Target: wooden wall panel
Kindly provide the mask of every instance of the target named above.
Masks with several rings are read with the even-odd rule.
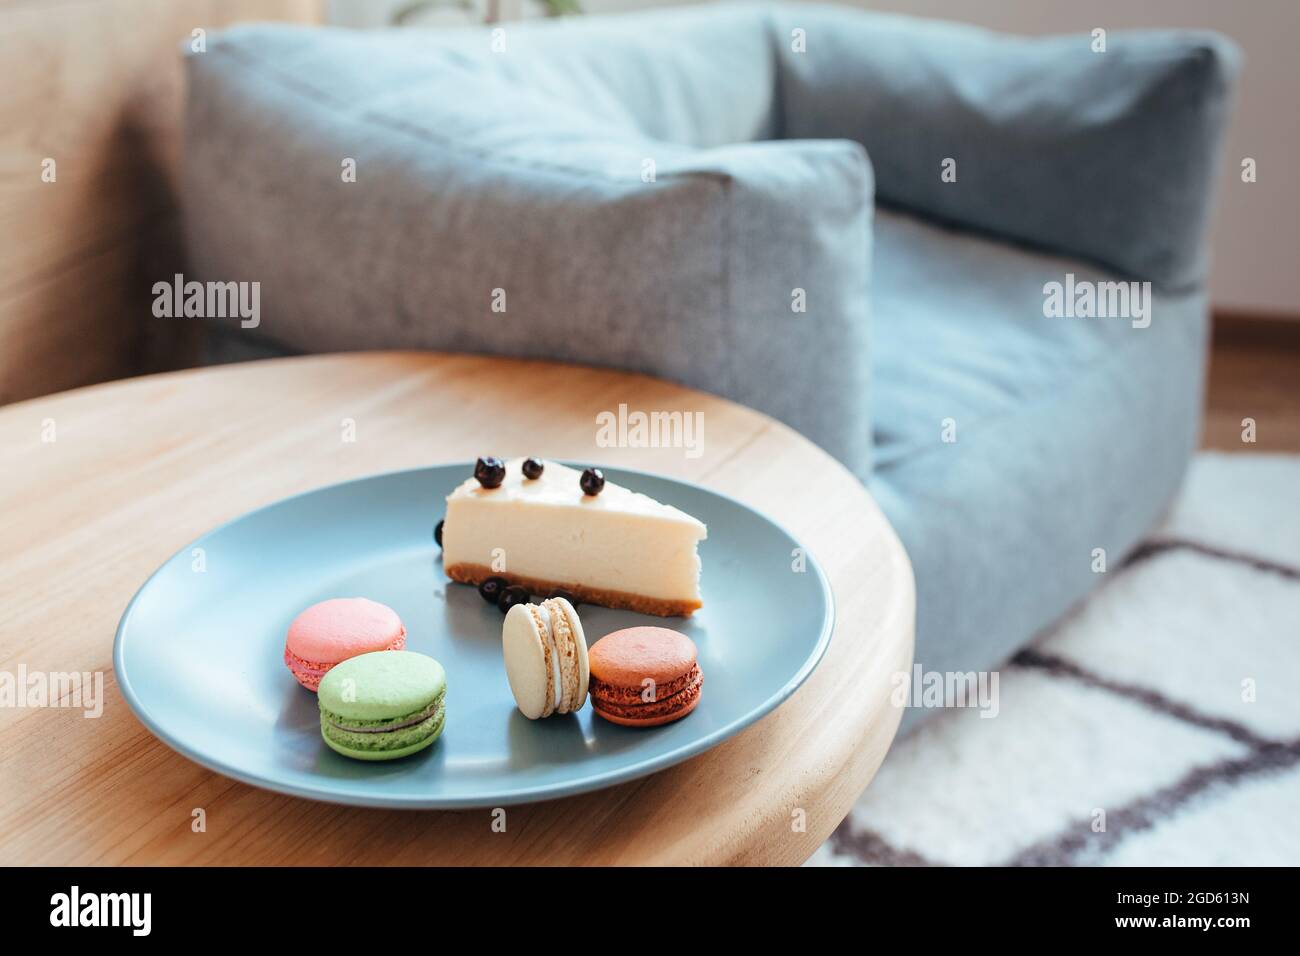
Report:
[[[244,19],[318,21],[320,0],[0,0],[0,262],[0,404],[147,370],[181,354],[193,340],[192,327],[160,327],[150,312],[152,282],[182,267],[176,224],[176,189],[183,90],[180,45],[197,26],[210,30]],[[42,162],[48,157],[56,161],[56,182],[42,182]]]

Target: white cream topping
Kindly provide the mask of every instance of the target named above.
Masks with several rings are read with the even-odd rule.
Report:
[[[695,518],[671,506],[607,480],[601,492],[593,496],[585,495],[580,486],[581,472],[553,461],[545,460],[543,475],[537,479],[525,479],[522,470],[523,457],[506,461],[506,475],[501,485],[494,489],[485,489],[471,476],[447,497],[448,502],[458,498],[473,498],[485,503],[529,503],[651,516],[659,519],[677,521],[698,527],[703,538],[704,525]]]

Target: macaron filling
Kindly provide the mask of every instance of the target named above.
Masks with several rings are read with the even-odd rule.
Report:
[[[356,733],[384,733],[406,728],[423,722],[436,713],[438,705],[436,701],[428,707],[404,720],[399,718],[395,723],[376,722],[372,725],[366,725],[356,724],[351,726],[339,723],[335,720],[330,720],[331,725],[340,731]]]
[[[445,691],[426,707],[417,712],[389,720],[364,721],[347,719],[321,708],[321,729],[326,741],[348,750],[359,751],[377,751],[400,750],[437,736],[441,731],[445,718]]]
[[[631,706],[642,705],[666,700],[685,690],[699,678],[700,670],[697,664],[682,676],[655,686],[653,695],[649,700],[643,696],[648,688],[644,686],[620,686],[604,681],[592,674],[590,682],[590,693],[592,697],[613,703]]]
[[[560,677],[557,654],[549,625],[549,613],[544,618],[541,606],[528,604],[527,608],[537,630],[547,662],[546,669],[546,689],[545,700],[549,702],[545,707],[542,716],[548,716],[558,708],[558,701],[561,694]]]
[[[543,637],[543,641],[548,650],[550,659],[550,683],[553,687],[552,704],[552,711],[560,711],[564,692],[564,683],[560,663],[559,638],[557,633],[556,622],[547,603],[529,607]]]
[[[658,694],[654,701],[644,701],[638,696],[635,703],[629,703],[621,696],[614,700],[604,697],[602,693],[604,687],[593,676],[590,690],[595,710],[628,720],[649,719],[683,710],[699,697],[702,687],[702,672],[696,664],[687,675],[689,683],[671,695]],[[616,689],[625,692],[626,688]]]
[[[579,670],[577,662],[577,639],[567,615],[558,600],[550,599],[541,604],[541,610],[550,626],[551,638],[554,649],[553,666],[558,677],[555,698],[555,710],[561,713],[567,713],[577,709],[579,690]]]
[[[554,689],[553,700],[553,710],[560,711],[562,700],[562,680],[553,680]],[[560,674],[559,655],[557,650],[553,643],[550,647],[551,667],[552,673],[558,676]]]

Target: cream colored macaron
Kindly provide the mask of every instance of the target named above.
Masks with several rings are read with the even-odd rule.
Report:
[[[521,603],[510,608],[503,625],[502,640],[506,674],[518,708],[529,720],[578,711],[586,702],[589,680],[588,651],[581,622],[574,607],[565,598],[551,598],[538,605]]]

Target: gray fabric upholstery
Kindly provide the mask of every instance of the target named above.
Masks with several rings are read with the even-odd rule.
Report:
[[[619,31],[628,42],[611,46],[602,20],[567,31],[522,29],[509,33],[510,54],[492,54],[485,34],[372,33],[265,26],[235,28],[211,39],[207,52],[191,56],[185,193],[188,246],[196,272],[262,281],[263,335],[312,351],[385,347],[425,347],[566,360],[645,371],[739,400],[793,425],[862,474],[870,470],[868,306],[871,174],[862,146],[846,140],[718,142],[771,129],[772,59],[763,18],[747,7],[698,10],[665,31]],[[692,24],[733,37],[733,55],[682,46],[673,35]],[[688,69],[702,69],[711,90],[750,92],[739,101],[691,100]],[[342,182],[339,163],[347,156],[357,161],[357,182]],[[807,312],[792,312],[795,289],[806,290]],[[620,96],[640,95],[634,123]],[[816,401],[793,382],[820,382]],[[592,85],[606,73],[615,77],[613,92]],[[505,293],[505,313],[491,311],[498,288]],[[655,161],[654,182],[642,179],[646,159]],[[816,341],[836,342],[835,349],[808,348]]]
[[[1114,570],[1163,513],[1197,444],[1207,326],[1204,294],[1197,292],[1155,298],[1150,328],[1135,328],[1127,318],[1045,318],[1041,286],[1072,271],[1079,281],[1104,281],[1106,275],[1083,265],[930,225],[909,216],[880,212],[876,224],[874,375],[876,469],[869,486],[909,550],[917,577],[917,663],[932,671],[967,671],[1003,660]],[[1096,571],[1094,549],[1104,549],[1106,572]]]
[[[1193,287],[1205,276],[1204,237],[1231,85],[1239,64],[1236,49],[1220,35],[1202,31],[1110,32],[1104,52],[1094,52],[1090,34],[1033,38],[1002,35],[963,25],[884,15],[854,16],[841,8],[802,5],[776,8],[782,37],[805,30],[807,53],[782,52],[783,134],[789,137],[842,137],[865,144],[875,169],[879,199],[932,217],[1099,263],[1112,271],[1177,291]],[[956,183],[940,179],[941,161],[956,159]]]

